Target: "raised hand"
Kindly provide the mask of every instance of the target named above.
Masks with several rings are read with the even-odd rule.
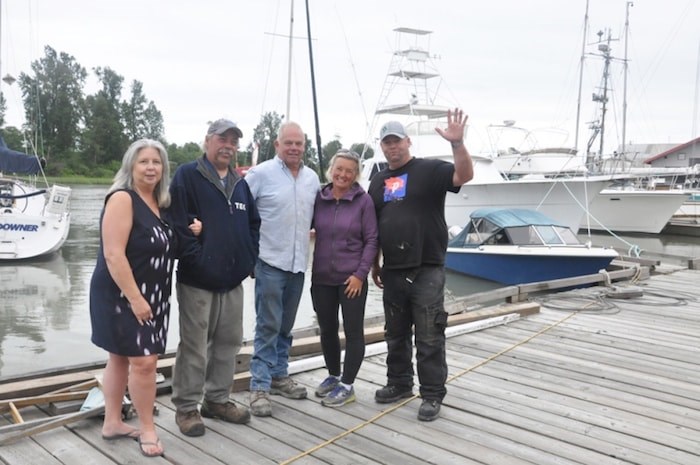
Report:
[[[457,108],[453,110],[448,110],[447,115],[447,128],[443,129],[438,127],[435,128],[438,133],[445,139],[454,145],[463,143],[464,137],[464,133],[466,124],[468,117],[461,109]]]

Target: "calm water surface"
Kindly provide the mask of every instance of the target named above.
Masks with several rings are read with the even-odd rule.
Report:
[[[0,263],[0,379],[43,370],[106,360],[105,352],[90,343],[89,284],[95,263],[99,242],[99,216],[107,186],[74,186],[71,200],[71,226],[69,238],[59,253],[45,260]],[[462,295],[498,287],[495,283],[448,274],[448,295]],[[254,327],[253,280],[247,279],[244,283],[245,292],[244,333],[246,339],[252,338]],[[315,319],[308,290],[310,277],[307,273],[306,284],[295,327],[302,328],[314,325]],[[171,326],[168,341],[168,351],[175,350],[178,342],[177,300],[173,289]],[[369,316],[381,313],[381,292],[371,282],[366,314]]]

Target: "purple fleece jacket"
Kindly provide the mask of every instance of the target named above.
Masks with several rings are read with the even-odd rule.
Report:
[[[364,281],[367,277],[378,250],[376,213],[372,199],[356,182],[341,199],[335,200],[332,194],[332,184],[328,184],[321,189],[317,195],[314,209],[313,226],[316,232],[311,283],[323,285],[341,285],[352,275]]]

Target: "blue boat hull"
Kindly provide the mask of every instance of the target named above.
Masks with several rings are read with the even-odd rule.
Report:
[[[458,251],[448,248],[446,256],[446,268],[461,273],[509,285],[520,284],[574,277],[583,275],[594,274],[608,266],[614,257],[609,253],[603,256],[598,255],[584,256],[567,256],[542,254],[536,255],[523,255],[493,254],[476,249],[463,249]]]

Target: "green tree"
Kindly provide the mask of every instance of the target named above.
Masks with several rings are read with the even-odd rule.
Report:
[[[325,179],[325,171],[327,171],[330,165],[330,161],[337,151],[342,148],[342,143],[337,139],[329,142],[322,148],[323,152],[323,168],[324,172],[320,174],[321,180]]]
[[[95,68],[94,71],[102,83],[102,88],[94,95],[88,96],[85,100],[85,128],[82,139],[82,149],[84,153],[90,154],[92,161],[95,165],[104,164],[114,160],[120,160],[128,145],[128,140],[125,135],[125,131],[121,116],[121,104],[120,100],[123,80],[124,78],[109,68]]]
[[[11,149],[22,152],[26,152],[25,139],[23,133],[17,128],[13,126],[7,126],[1,129],[2,136],[7,146]]]
[[[0,94],[0,127],[4,126],[5,122],[5,116],[7,108],[6,100],[3,93],[1,91]]]
[[[168,152],[171,168],[175,168],[180,165],[194,160],[203,154],[203,149],[198,143],[190,142],[185,144],[181,147],[175,144],[170,144],[166,147]],[[174,169],[170,171],[174,173]]]
[[[164,122],[162,114],[153,101],[150,100],[144,114],[145,132],[143,136],[153,139],[164,141]]]
[[[369,145],[362,143],[353,143],[350,149],[355,152],[362,157],[363,160],[371,159],[374,155],[374,151]]]
[[[64,52],[58,53],[47,45],[44,49],[45,57],[31,63],[33,76],[21,72],[18,80],[23,96],[26,124],[26,129],[43,143],[40,148],[42,155],[49,159],[54,155],[69,152],[76,147],[82,121],[83,95],[83,87],[87,74],[85,69],[77,63],[74,57]]]
[[[121,109],[127,139],[133,141],[144,137],[164,141],[163,134],[164,131],[163,118],[161,113],[153,102],[148,100],[143,92],[143,85],[140,81],[134,80],[131,85],[131,95],[128,102],[122,102]]]
[[[255,127],[251,143],[247,146],[247,152],[252,154],[257,144],[258,150],[257,163],[272,159],[275,155],[274,141],[276,140],[279,129],[282,123],[282,116],[274,112],[266,112],[261,118],[259,124]],[[252,160],[249,164],[253,165]]]
[[[308,167],[314,170],[319,176],[322,181],[324,177],[322,173],[320,173],[319,160],[317,152],[307,134],[305,132],[305,143],[304,164]]]

